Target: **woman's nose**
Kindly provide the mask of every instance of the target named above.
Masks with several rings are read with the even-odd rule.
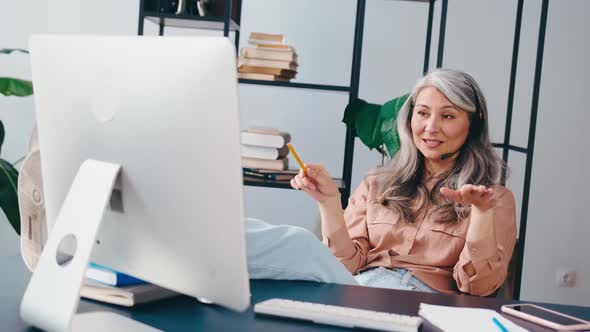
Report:
[[[425,131],[430,132],[437,132],[439,129],[439,123],[437,118],[433,116],[431,116],[426,120],[425,127]]]

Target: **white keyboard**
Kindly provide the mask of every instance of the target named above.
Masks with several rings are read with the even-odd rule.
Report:
[[[381,312],[330,305],[318,304],[314,303],[281,299],[272,299],[255,304],[254,309],[255,313],[305,320],[320,324],[332,325],[353,328],[364,328],[384,331],[417,332],[423,320],[419,317]]]

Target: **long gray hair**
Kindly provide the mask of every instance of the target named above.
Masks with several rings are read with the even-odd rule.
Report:
[[[378,202],[398,212],[402,219],[408,223],[413,223],[418,215],[426,213],[440,222],[453,222],[469,217],[471,207],[459,204],[447,199],[439,193],[440,188],[445,187],[457,189],[466,184],[482,185],[489,186],[498,183],[499,176],[505,164],[491,146],[488,130],[486,101],[478,85],[470,75],[460,71],[448,69],[436,69],[419,80],[412,90],[409,97],[398,113],[397,125],[401,146],[396,155],[383,167],[374,170],[369,173],[376,176],[378,187]],[[425,165],[424,158],[414,143],[411,128],[411,119],[416,98],[420,91],[427,87],[434,87],[458,108],[469,113],[470,123],[469,135],[461,148],[453,167],[437,181],[430,192],[425,185]],[[432,209],[428,208],[432,203]]]

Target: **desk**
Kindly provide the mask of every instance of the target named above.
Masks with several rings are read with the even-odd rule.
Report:
[[[497,299],[483,298],[461,295],[448,295],[392,290],[297,281],[261,280],[252,280],[251,284],[252,304],[275,297],[337,305],[412,315],[416,315],[421,302],[435,304],[489,308],[499,311],[501,305],[516,302]],[[298,321],[255,316],[252,305],[246,313],[238,313],[226,310],[218,306],[201,304],[194,299],[186,296],[177,297],[138,306],[130,309],[107,305],[85,300],[80,301],[79,312],[102,310],[114,311],[165,331],[306,331],[350,331],[350,330]],[[20,257],[0,257],[0,326],[3,331],[21,331],[32,330],[19,317],[19,305],[30,276]],[[567,313],[590,321],[590,308],[558,305],[545,305]],[[552,331],[516,318],[509,318],[531,331]],[[426,323],[422,326],[421,331],[436,331],[430,324]]]

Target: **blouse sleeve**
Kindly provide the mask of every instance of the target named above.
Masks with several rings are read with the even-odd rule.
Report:
[[[515,204],[514,197],[511,191],[502,187],[498,194],[497,204],[494,209],[493,220],[495,227],[495,239],[487,237],[476,241],[467,241],[460,255],[459,260],[455,266],[453,276],[460,291],[474,295],[486,296],[491,294],[502,285],[506,278],[508,266],[513,252],[516,240],[516,225]],[[475,273],[467,273],[466,268],[467,264],[471,264]]]
[[[347,207],[344,213],[345,226],[344,226],[330,234],[323,233],[323,240],[337,258],[351,273],[355,274],[366,265],[369,248],[369,242],[366,222],[367,210],[367,204],[369,193],[369,180],[364,180],[349,198]]]

